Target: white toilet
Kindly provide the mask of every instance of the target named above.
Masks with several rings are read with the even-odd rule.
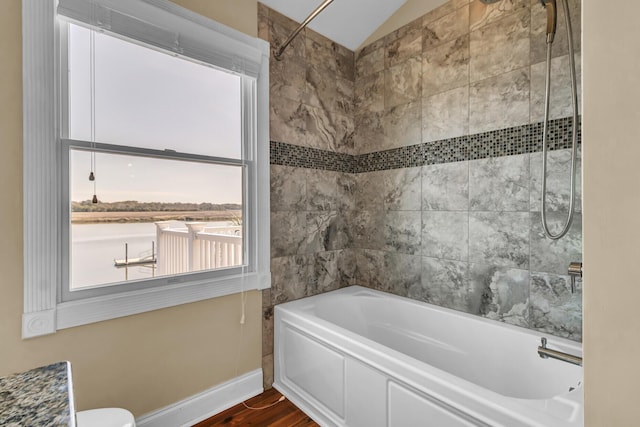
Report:
[[[134,416],[129,411],[119,408],[102,408],[76,412],[77,427],[136,427]]]

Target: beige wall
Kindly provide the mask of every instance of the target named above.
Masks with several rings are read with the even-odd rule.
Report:
[[[584,231],[584,337],[586,422],[587,427],[638,425],[638,386],[640,371],[637,361],[640,353],[640,276],[637,272],[640,236],[639,226],[640,196],[640,140],[639,136],[640,110],[638,103],[640,96],[640,54],[638,49],[640,4],[634,1],[617,1],[613,6],[608,2],[583,1],[583,77],[584,99],[583,103]]]
[[[212,18],[219,22],[252,36],[257,37],[257,0],[171,0],[172,2],[205,16]]]
[[[175,402],[246,372],[259,368],[261,359],[261,297],[259,292],[250,292],[247,301],[247,319],[240,342],[240,296],[230,296],[61,331],[53,335],[21,341],[22,287],[22,204],[21,23],[21,0],[4,0],[0,17],[0,141],[2,152],[0,159],[0,223],[4,225],[0,252],[0,376],[62,360],[71,360],[73,368],[77,406],[79,410],[101,406],[119,406],[128,408],[137,416]],[[257,31],[257,4],[255,0],[227,0],[223,1],[181,0],[176,2],[254,36]]]

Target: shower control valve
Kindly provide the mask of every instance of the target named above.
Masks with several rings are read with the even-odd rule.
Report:
[[[576,277],[582,277],[583,275],[582,268],[583,264],[580,262],[572,262],[569,264],[568,273],[569,277],[570,275],[571,291],[573,293],[575,293],[575,283]]]

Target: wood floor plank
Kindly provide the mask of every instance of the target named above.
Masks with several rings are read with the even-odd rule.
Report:
[[[276,389],[270,389],[259,395],[248,400],[243,403],[252,408],[264,408],[262,409],[250,409],[246,407],[241,403],[193,426],[194,427],[214,427],[218,426],[231,427],[239,426],[248,427],[254,426],[259,427],[318,427],[318,425],[308,416],[289,401],[285,400],[281,402],[278,401],[282,395]]]

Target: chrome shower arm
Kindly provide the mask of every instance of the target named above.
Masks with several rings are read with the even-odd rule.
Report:
[[[299,33],[303,29],[320,13],[334,0],[325,0],[322,4],[317,7],[292,33],[285,41],[277,50],[274,54],[274,58],[279,61],[282,59],[281,57],[283,53],[286,48],[293,40]]]

